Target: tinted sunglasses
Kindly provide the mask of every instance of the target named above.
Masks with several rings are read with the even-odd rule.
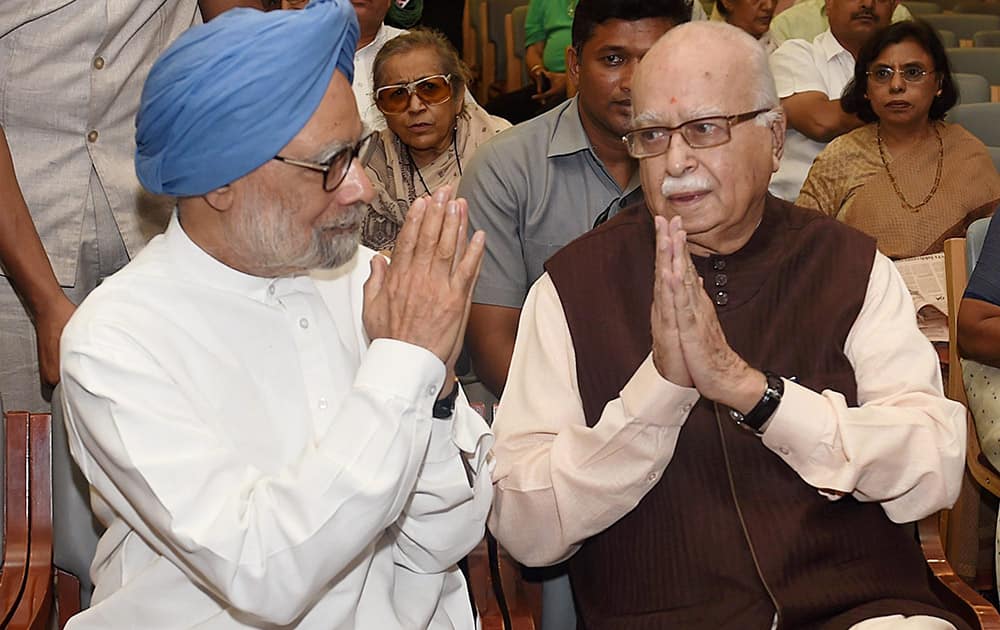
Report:
[[[411,95],[415,94],[425,105],[434,105],[443,103],[451,99],[452,93],[450,82],[451,74],[440,74],[424,77],[408,83],[388,85],[378,88],[375,93],[375,101],[379,110],[386,114],[400,114],[406,111],[409,105]]]

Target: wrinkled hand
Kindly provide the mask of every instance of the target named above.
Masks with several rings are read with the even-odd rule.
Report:
[[[60,291],[57,297],[36,313],[34,318],[35,324],[40,375],[43,382],[55,386],[60,380],[59,365],[59,353],[60,339],[63,329],[77,307]]]
[[[532,95],[532,99],[545,104],[551,99],[556,98],[562,99],[566,96],[567,77],[566,73],[551,72],[546,70],[542,70],[536,74],[536,94]],[[546,77],[549,81],[549,88],[543,91],[542,77]]]
[[[472,290],[478,275],[484,249],[484,234],[479,230],[468,240],[468,210],[465,200],[450,200],[451,189],[443,186],[430,198],[419,198],[411,205],[393,251],[392,265],[379,255],[372,258],[370,276],[364,287],[363,323],[370,338],[391,338],[421,346],[433,353],[444,362],[449,376],[454,373],[454,365],[460,352],[471,302]]]
[[[766,379],[762,373],[750,367],[728,344],[712,301],[705,291],[687,250],[686,235],[679,216],[668,221],[661,217],[655,217],[657,238],[655,291],[653,313],[661,316],[660,320],[654,319],[654,362],[663,377],[682,386],[684,375],[676,359],[664,355],[668,351],[675,353],[679,344],[683,364],[690,381],[702,396],[746,413],[758,402],[766,387]],[[671,331],[668,312],[672,304],[675,334]],[[657,326],[667,324],[665,331],[656,331]]]

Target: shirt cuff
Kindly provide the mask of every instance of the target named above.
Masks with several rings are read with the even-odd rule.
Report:
[[[672,426],[681,426],[700,396],[695,388],[679,386],[663,378],[656,369],[650,353],[622,390],[620,395],[625,415],[651,425]]]
[[[828,420],[828,403],[822,395],[793,381],[784,378],[784,392],[780,403],[772,418],[768,422],[761,439],[764,445],[777,454],[790,466],[797,471],[807,470],[812,456],[820,444],[832,441],[830,434],[831,424]]]
[[[355,386],[384,392],[393,397],[411,402],[420,413],[429,417],[435,400],[443,384],[445,376],[445,367],[442,361],[428,350],[409,343],[393,339],[379,338],[372,342],[363,358],[355,379]]]

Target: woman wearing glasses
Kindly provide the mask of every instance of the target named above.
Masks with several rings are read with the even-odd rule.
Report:
[[[467,70],[455,51],[443,36],[432,30],[417,29],[388,41],[376,56],[373,67],[374,100],[385,117],[388,128],[378,133],[373,154],[365,169],[376,188],[377,197],[370,206],[362,228],[362,244],[379,251],[390,253],[409,206],[418,197],[429,194],[441,186],[456,184],[476,148],[487,139],[511,125],[505,120],[491,116],[472,100],[466,100]]]
[[[943,45],[929,24],[918,20],[895,23],[875,35],[860,52],[853,79],[845,89],[840,106],[869,123],[832,141],[814,162],[796,204],[817,209],[876,237],[879,250],[892,258],[904,258],[942,251],[944,239],[963,235],[969,223],[992,212],[1000,199],[1000,179],[983,144],[960,126],[945,123],[942,119],[958,98]]]

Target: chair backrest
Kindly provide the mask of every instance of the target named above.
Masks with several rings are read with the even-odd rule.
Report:
[[[967,277],[971,276],[980,255],[990,223],[992,217],[984,217],[973,222],[968,228],[966,234],[966,263]]]
[[[961,40],[971,40],[976,32],[984,30],[1000,29],[1000,16],[984,14],[924,14],[919,17],[926,21],[938,30],[943,29],[951,31]]]
[[[1000,146],[987,146],[987,149],[990,154],[995,167],[998,172],[1000,172]]]
[[[524,62],[525,46],[526,18],[528,10],[528,5],[522,5],[514,8],[506,18],[505,34],[507,42],[507,90],[514,90],[528,83],[528,77]]]
[[[942,29],[935,29],[944,47],[949,48],[955,48],[959,47],[959,42],[958,38],[953,31]]]
[[[1000,85],[1000,48],[990,47],[961,47],[957,48],[947,48],[946,50],[953,72],[976,74],[984,77],[992,85]]]
[[[506,82],[507,76],[507,57],[505,33],[505,16],[511,13],[515,7],[526,4],[526,0],[491,0],[480,7],[480,19],[483,23],[482,27],[484,35],[480,39],[484,89],[488,92],[490,85],[498,80]]]
[[[959,93],[959,100],[957,104],[964,104],[990,102],[991,98],[991,91],[989,82],[981,75],[975,74],[955,72],[952,76]]]
[[[902,3],[913,15],[934,14],[941,14],[941,7],[937,2],[919,1],[913,0]]]
[[[973,103],[955,106],[947,113],[947,121],[962,126],[989,147],[1000,147],[1000,103]]]
[[[954,12],[964,14],[985,14],[1000,15],[1000,3],[978,0],[960,0],[952,9]]]
[[[973,37],[974,45],[977,47],[1000,47],[1000,30],[983,30],[975,33]]]
[[[29,554],[29,453],[29,413],[20,411],[9,411],[4,414],[5,454],[4,486],[3,545],[2,565],[0,565],[0,627],[6,627],[18,604],[27,578]]]

